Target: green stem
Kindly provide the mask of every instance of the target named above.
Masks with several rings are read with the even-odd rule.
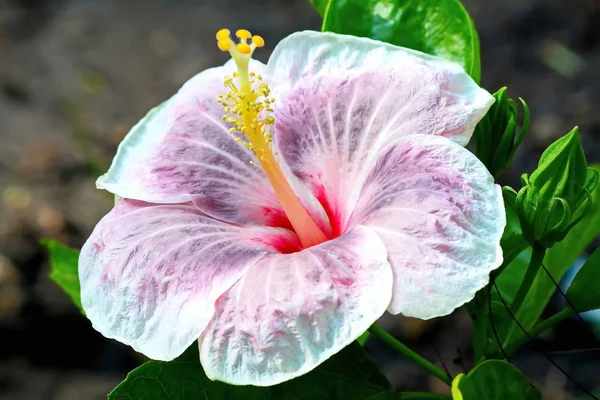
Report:
[[[399,353],[403,355],[424,369],[431,374],[437,377],[449,386],[452,384],[452,378],[439,368],[418,354],[396,339],[385,330],[375,324],[373,324],[369,329],[369,331],[387,345]]]
[[[484,305],[487,303],[487,299],[489,294],[487,288],[484,289],[477,292],[472,302],[465,304],[472,321],[472,337],[474,357],[474,361],[476,365],[485,355],[485,347],[487,343],[487,326],[488,322],[485,318],[479,317],[484,315],[485,313]]]
[[[420,399],[441,400],[451,400],[451,397],[444,395],[437,394],[433,393],[419,392],[403,392],[399,394],[401,400],[416,400]]]
[[[566,308],[548,318],[537,325],[529,332],[532,337],[537,336],[547,329],[553,326],[567,318],[575,315],[575,311],[570,308]]]
[[[567,318],[575,314],[574,310],[570,308],[566,308],[550,317],[536,325],[532,330],[528,332],[529,336],[533,338],[536,337],[547,329],[557,324]],[[528,337],[523,335],[518,337],[518,339],[511,343],[504,349],[506,353],[510,355],[526,342],[530,339]]]
[[[532,285],[544,259],[546,249],[538,246],[534,244],[531,258],[526,271],[525,275],[510,307],[511,312],[516,316]]]

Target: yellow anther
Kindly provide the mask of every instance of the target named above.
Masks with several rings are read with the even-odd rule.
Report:
[[[235,62],[238,69],[232,76],[224,76],[224,84],[227,91],[224,95],[219,96],[218,101],[223,105],[225,113],[222,118],[229,124],[229,133],[234,134],[241,134],[244,138],[235,138],[236,142],[241,144],[252,151],[263,165],[278,164],[271,154],[271,145],[273,137],[269,127],[274,124],[274,119],[270,114],[272,110],[271,98],[267,97],[270,93],[267,83],[262,81],[262,77],[253,71],[249,71],[250,57],[255,48],[263,45],[265,41],[258,37],[252,37],[250,32],[242,29],[235,33],[241,39],[237,44],[231,40],[228,33],[217,33],[219,47],[224,50],[220,43],[225,42],[230,53]],[[252,43],[247,41],[252,38]]]
[[[255,35],[253,36],[252,37],[252,43],[256,45],[256,47],[263,47],[265,43],[264,39],[261,36]]]
[[[230,32],[228,29],[221,29],[217,32],[216,37],[218,41],[224,40],[229,38]]]
[[[249,39],[253,36],[251,34],[248,30],[242,29],[240,29],[236,31],[236,36],[241,39]]]
[[[252,49],[248,44],[244,43],[238,43],[236,47],[239,52],[243,54],[250,54],[252,51]]]
[[[231,41],[228,37],[227,39],[221,40],[219,40],[217,44],[220,50],[226,52],[224,51],[229,51],[229,50],[231,47],[232,42]]]

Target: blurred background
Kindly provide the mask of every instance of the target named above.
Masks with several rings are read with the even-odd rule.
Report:
[[[53,238],[74,247],[81,246],[99,219],[112,207],[112,196],[95,189],[94,179],[106,170],[121,139],[148,110],[171,95],[191,76],[208,67],[221,64],[228,58],[216,48],[214,33],[221,28],[245,28],[266,38],[266,47],[256,54],[264,62],[277,42],[294,31],[320,28],[321,18],[305,0],[0,0],[0,400],[78,400],[101,399],[143,360],[130,349],[97,334],[56,285],[47,278],[49,268],[45,252],[39,245],[40,238]],[[544,147],[578,124],[589,162],[600,162],[600,0],[505,0],[501,2],[464,0],[479,29],[482,49],[482,85],[492,92],[507,84],[510,97],[524,97],[532,109],[532,122],[529,135],[517,154],[512,169],[503,175],[501,183],[518,186],[520,172],[532,172]],[[445,363],[454,375],[471,364],[470,321],[463,310],[448,319],[424,322],[411,319],[383,317],[382,324],[429,359]],[[579,399],[575,386],[545,359],[538,349],[561,350],[598,346],[582,324],[575,319],[564,322],[542,342],[527,346],[514,360],[544,393],[544,399]],[[444,391],[443,385],[372,340],[367,344],[377,363],[398,389]],[[588,388],[600,387],[600,351],[553,356],[572,376]]]

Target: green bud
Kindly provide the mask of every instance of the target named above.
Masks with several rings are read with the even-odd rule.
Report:
[[[578,134],[578,129],[576,126],[572,131],[559,139],[546,149],[539,160],[538,167],[529,177],[526,173],[522,177],[523,188],[518,192],[516,199],[517,210],[525,238],[532,244],[536,244],[548,248],[565,237],[568,232],[587,212],[591,205],[591,194],[598,181],[598,174],[593,169],[588,168],[582,146]]]
[[[528,106],[523,99],[519,98],[523,108],[524,115],[520,128],[517,127],[519,119],[517,103],[508,97],[506,93],[507,88],[503,87],[493,95],[496,100],[486,115],[476,127],[474,132],[475,146],[475,153],[480,160],[487,167],[491,174],[495,176],[500,172],[509,166],[516,150],[522,141],[529,127],[530,119],[530,114]]]

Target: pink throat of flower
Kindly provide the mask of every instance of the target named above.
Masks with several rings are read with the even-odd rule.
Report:
[[[294,192],[283,174],[279,165],[275,162],[271,163],[261,160],[262,166],[273,188],[284,211],[300,241],[303,248],[309,248],[329,240],[310,216]]]

